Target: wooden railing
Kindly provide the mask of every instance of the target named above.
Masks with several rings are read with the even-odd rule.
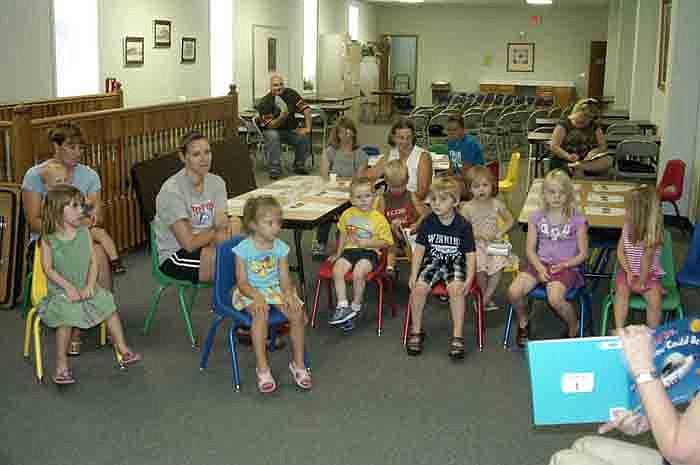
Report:
[[[123,93],[120,88],[117,92],[40,100],[21,102],[14,104],[8,104],[0,105],[0,121],[11,121],[13,118],[14,109],[19,106],[23,106],[30,109],[32,119],[45,118],[62,115],[96,111],[119,108],[123,108]]]
[[[236,89],[232,86],[231,93],[224,97],[198,99],[189,101],[141,107],[134,107],[68,115],[32,120],[28,110],[16,109],[12,129],[12,154],[14,162],[14,180],[19,183],[28,168],[52,155],[47,137],[50,130],[58,124],[69,121],[80,126],[85,144],[83,162],[97,171],[102,181],[102,214],[104,226],[115,241],[119,250],[124,251],[143,243],[145,239],[144,228],[131,185],[130,172],[132,166],[136,163],[176,149],[181,136],[190,129],[201,130],[212,142],[238,136],[238,101]]]

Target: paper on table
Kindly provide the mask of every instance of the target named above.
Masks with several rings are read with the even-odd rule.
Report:
[[[635,187],[632,185],[605,184],[594,184],[592,190],[598,192],[625,192],[630,190]]]
[[[624,197],[620,195],[616,195],[598,194],[591,191],[588,196],[588,201],[595,202],[621,203],[624,203]]]
[[[314,202],[310,202],[296,201],[283,206],[284,211],[293,211],[316,212],[323,213],[337,207],[335,205],[331,205],[322,203]]]
[[[593,206],[589,205],[584,208],[586,214],[602,216],[622,216],[626,213],[624,208]]]
[[[311,197],[316,196],[332,198],[341,199],[350,199],[350,193],[346,191],[332,190],[320,189],[322,190],[310,191],[306,195]]]

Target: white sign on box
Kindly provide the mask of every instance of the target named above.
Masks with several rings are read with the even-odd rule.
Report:
[[[590,192],[588,196],[588,201],[592,202],[615,203],[624,203],[624,197],[620,195],[615,195],[601,194]]]
[[[605,216],[623,216],[626,210],[623,208],[608,207],[594,206],[589,205],[584,208],[585,213],[590,215]]]

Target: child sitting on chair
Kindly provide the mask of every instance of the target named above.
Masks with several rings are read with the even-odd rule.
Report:
[[[407,340],[406,348],[408,355],[419,355],[423,351],[424,333],[422,329],[422,315],[428,294],[438,282],[443,282],[447,288],[453,324],[452,336],[449,341],[448,354],[452,359],[464,359],[465,349],[463,331],[465,307],[465,297],[472,285],[476,269],[475,245],[471,224],[457,212],[461,189],[455,178],[447,177],[434,180],[428,197],[432,211],[422,222],[419,228],[412,260],[411,273],[409,280],[411,307],[411,330]]]
[[[364,291],[368,274],[379,265],[381,249],[389,247],[394,244],[390,226],[385,217],[373,207],[375,197],[374,182],[367,177],[353,178],[350,189],[352,207],[346,210],[341,216],[338,223],[338,230],[340,234],[337,252],[328,259],[334,263],[333,272],[337,301],[337,307],[329,321],[330,325],[340,325],[351,320],[357,316],[361,310]],[[352,270],[353,274],[353,297],[352,304],[348,305],[345,280],[345,274]]]
[[[415,196],[406,189],[409,175],[407,165],[399,160],[392,160],[386,164],[384,171],[384,178],[386,185],[386,190],[383,195],[378,198],[377,209],[384,214],[390,224],[394,240],[394,246],[389,249],[387,257],[387,273],[393,273],[397,254],[402,253],[402,248],[406,246],[403,229],[408,228],[414,232],[418,218]]]
[[[119,256],[114,242],[107,232],[102,228],[94,226],[94,206],[86,203],[83,207],[85,226],[89,227],[93,241],[102,246],[110,261],[110,266],[113,273],[118,274],[125,273],[126,269]],[[68,173],[64,164],[56,160],[50,160],[46,162],[40,174],[42,181],[47,186],[47,191],[61,184],[68,184]]]

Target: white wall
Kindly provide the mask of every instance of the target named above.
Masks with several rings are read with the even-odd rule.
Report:
[[[207,97],[210,93],[209,11],[208,0],[123,0],[119,2],[100,0],[99,21],[101,76],[116,76],[125,86],[125,105],[130,106],[175,101],[182,95],[188,98]],[[126,35],[144,37],[145,41],[144,66],[124,67],[123,40]],[[170,48],[154,48],[153,19],[169,20],[172,24]],[[181,36],[196,37],[196,62],[191,64],[181,64]]]
[[[50,15],[52,0],[3,0],[0,9],[0,39],[3,43],[2,70],[0,74],[0,102],[13,103],[22,100],[45,98],[54,94],[53,64],[53,29]]]
[[[431,103],[430,82],[437,80],[451,81],[453,90],[473,91],[478,89],[479,81],[486,79],[519,80],[576,81],[579,94],[585,93],[585,80],[579,75],[588,71],[590,41],[606,40],[608,8],[569,9],[553,8],[488,8],[445,5],[377,6],[377,31],[381,34],[418,34],[418,105]],[[527,33],[526,41],[535,43],[534,73],[506,73],[506,50],[508,42],[521,42],[519,31]],[[542,23],[538,26],[530,25],[530,15],[542,15]],[[491,66],[484,66],[484,56],[492,56]]]

